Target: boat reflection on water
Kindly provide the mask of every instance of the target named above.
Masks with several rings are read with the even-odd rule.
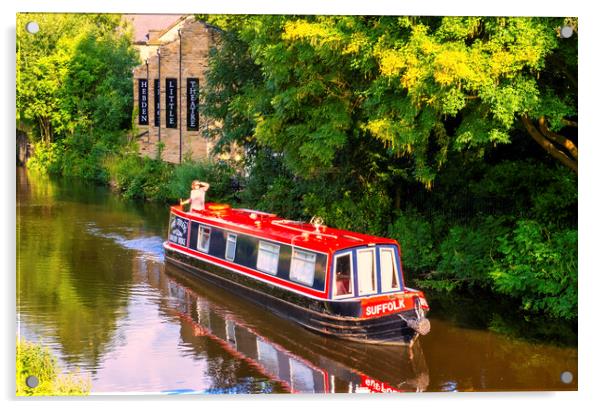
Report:
[[[365,345],[333,339],[312,333],[284,320],[277,318],[249,302],[232,298],[231,294],[209,284],[202,282],[174,266],[167,264],[165,268],[165,277],[160,289],[167,292],[168,302],[163,307],[166,314],[178,316],[182,323],[182,341],[195,346],[195,337],[208,337],[217,343],[232,356],[245,361],[252,367],[269,379],[282,385],[283,389],[295,393],[421,392],[428,388],[429,378],[427,367],[419,341],[411,348],[406,347]]]

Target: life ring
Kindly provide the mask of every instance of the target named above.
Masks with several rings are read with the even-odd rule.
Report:
[[[207,210],[213,211],[216,212],[222,212],[227,210],[230,209],[230,205],[228,204],[208,204],[207,206]]]

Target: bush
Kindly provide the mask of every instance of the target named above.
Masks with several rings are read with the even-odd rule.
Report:
[[[170,164],[158,159],[153,159],[146,157],[141,157],[135,152],[130,152],[114,156],[105,162],[105,166],[110,176],[111,184],[116,188],[127,198],[163,202],[175,202],[180,198],[186,198],[190,195],[191,182],[196,179],[209,182],[211,187],[207,197],[212,201],[222,201],[231,202],[233,198],[232,185],[233,170],[225,164],[208,161],[186,161],[179,165]]]
[[[414,209],[410,209],[402,212],[392,225],[389,226],[388,236],[398,241],[402,250],[402,260],[405,271],[420,274],[433,270],[437,264],[440,256],[436,247],[434,237],[432,223],[421,215]]]
[[[61,373],[57,360],[47,349],[33,343],[23,340],[17,341],[16,358],[16,396],[38,396],[53,395],[57,396],[61,395],[74,396],[88,395],[91,387],[91,383],[89,379],[82,378],[73,373]],[[40,383],[34,388],[27,387],[26,380],[30,376],[36,376]]]
[[[61,173],[61,159],[63,152],[63,145],[58,143],[54,144],[47,144],[41,141],[32,143],[32,153],[27,163],[27,167],[41,173]]]
[[[302,203],[305,215],[309,218],[314,215],[322,217],[326,224],[334,227],[363,233],[382,236],[389,221],[389,210],[391,206],[391,200],[386,192],[378,187],[369,185],[362,188],[349,189],[333,186],[324,185],[319,189],[315,189],[310,193],[304,195]]]
[[[74,135],[65,139],[63,143],[64,151],[61,160],[61,174],[65,176],[71,176],[81,178],[101,184],[107,184],[109,176],[107,171],[103,165],[105,158],[109,153],[111,148],[102,140],[94,141],[90,135]]]
[[[35,143],[33,154],[26,165],[31,169],[47,173],[80,178],[100,184],[108,183],[110,175],[106,166],[107,158],[112,152],[116,152],[123,136],[118,132],[111,132],[105,131],[101,137],[93,136],[89,134],[74,134],[52,144],[41,142]]]
[[[445,281],[447,290],[459,287],[474,287],[489,288],[491,284],[491,279],[489,275],[493,261],[493,257],[497,250],[497,237],[509,231],[504,225],[502,217],[488,216],[484,218],[478,218],[469,226],[460,225],[451,227],[448,234],[439,247],[441,259],[437,266],[436,278],[441,281]]]
[[[544,312],[553,317],[569,319],[576,319],[577,312],[577,231],[570,229],[559,231],[550,231],[537,222],[530,220],[521,220],[514,231],[499,238],[498,250],[501,255],[496,259],[490,275],[496,291],[519,299],[523,310],[537,312]]]
[[[176,200],[180,198],[186,198],[190,195],[191,185],[192,181],[196,179],[210,183],[210,189],[207,193],[207,200],[214,202],[220,201],[227,202],[233,202],[232,178],[234,177],[234,171],[227,165],[221,162],[216,163],[209,161],[196,161],[188,160],[179,165],[175,166],[174,170],[167,184],[167,195],[170,200]]]
[[[135,152],[128,152],[119,156],[112,157],[105,165],[108,169],[113,186],[117,188],[127,199],[140,199],[147,200],[166,201],[170,199],[169,191],[166,189],[173,172],[173,166],[163,161],[146,157],[141,157]]]

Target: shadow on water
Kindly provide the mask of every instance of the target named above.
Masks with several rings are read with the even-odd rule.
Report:
[[[429,291],[429,304],[432,310],[430,316],[443,319],[459,327],[490,330],[510,337],[536,343],[546,343],[564,347],[577,347],[577,323],[558,319],[551,319],[546,316],[526,313],[519,308],[519,301],[501,297],[497,295],[483,290],[464,293],[441,293]]]
[[[93,392],[139,391],[175,394],[198,393],[301,393],[416,391],[576,390],[577,386],[577,350],[561,324],[530,321],[526,326],[516,318],[516,307],[506,302],[487,303],[485,298],[429,295],[432,311],[432,331],[411,348],[384,347],[351,343],[314,334],[257,306],[163,262],[162,244],[168,221],[168,208],[123,200],[105,189],[71,180],[29,176],[19,168],[17,184],[17,308],[21,334],[52,348],[66,365],[91,375]],[[559,379],[563,371],[573,372],[574,381],[564,385]],[[541,342],[542,337],[555,343]]]

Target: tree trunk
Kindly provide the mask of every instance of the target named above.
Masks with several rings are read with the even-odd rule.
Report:
[[[552,132],[548,129],[544,117],[539,118],[539,123],[540,127],[538,129],[526,115],[522,115],[521,121],[532,138],[547,152],[554,158],[577,174],[578,172],[578,151],[574,143],[563,136]],[[563,147],[566,151],[562,150]]]

